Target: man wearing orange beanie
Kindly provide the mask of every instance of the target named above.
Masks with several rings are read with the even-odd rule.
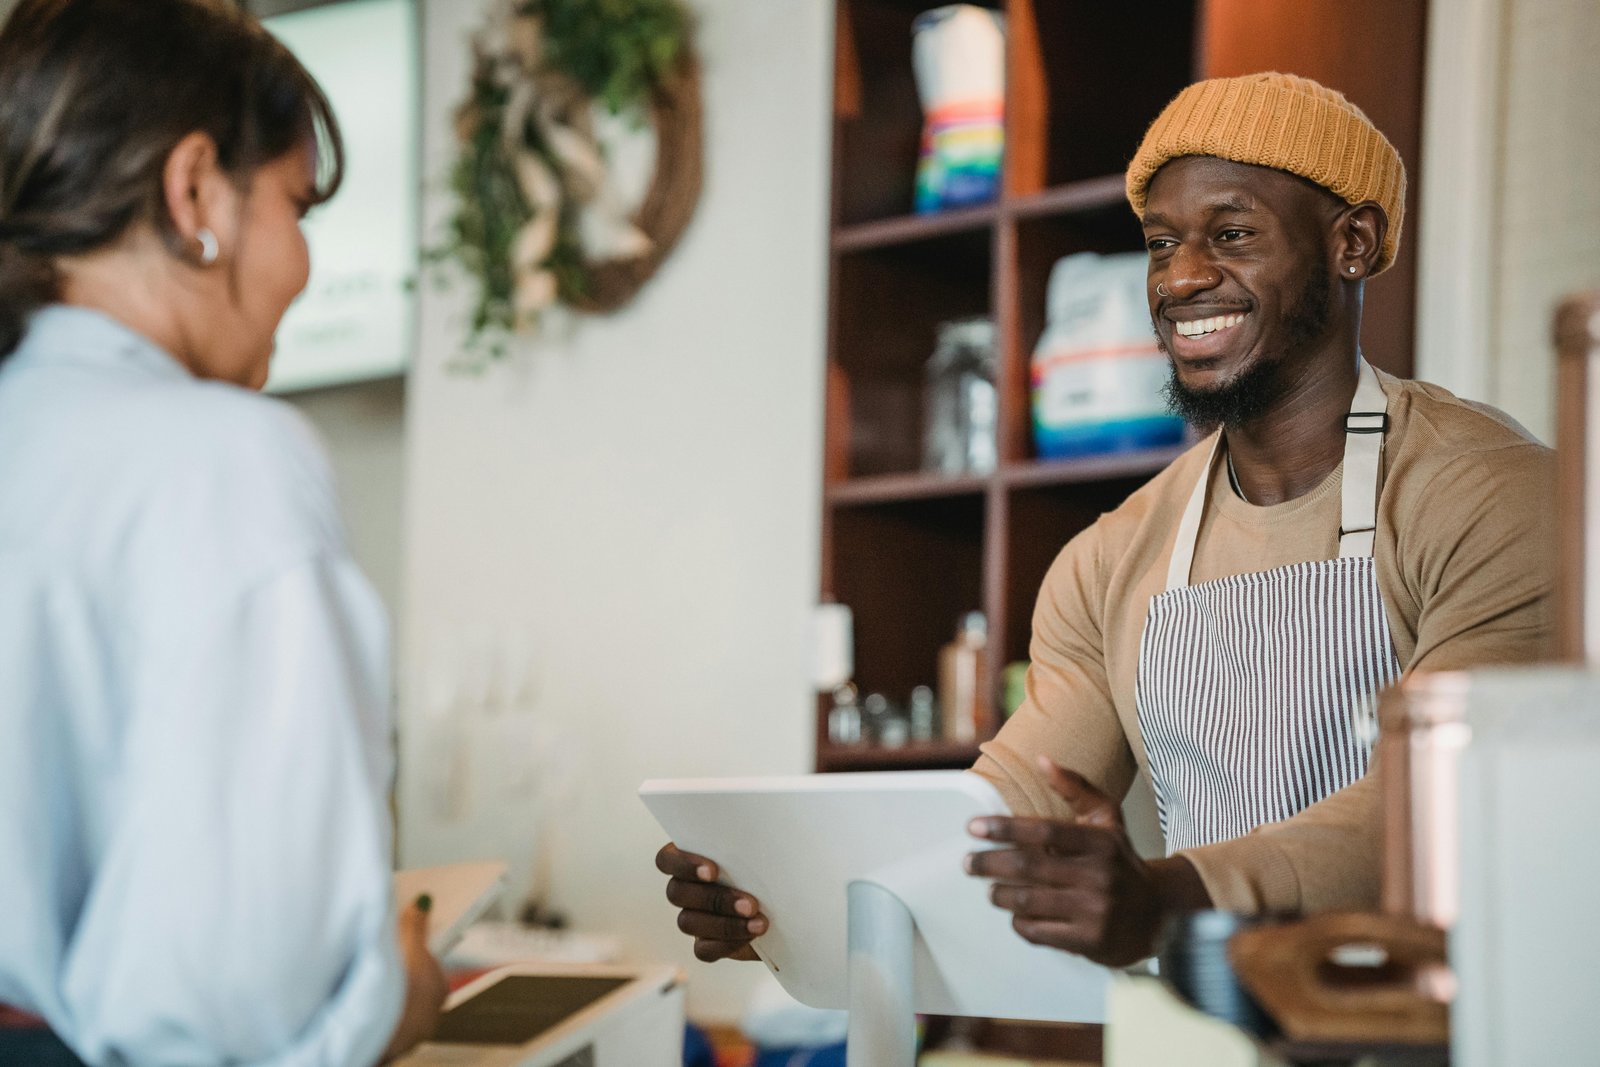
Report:
[[[1144,226],[1152,325],[1171,362],[1171,402],[1209,436],[1064,548],[1045,580],[1036,609],[1026,699],[973,768],[999,788],[1018,817],[976,820],[971,832],[1002,847],[972,854],[967,869],[994,882],[991,895],[1025,938],[1119,966],[1147,956],[1166,915],[1210,906],[1248,913],[1372,908],[1378,896],[1379,817],[1370,766],[1376,692],[1410,673],[1532,661],[1544,654],[1549,627],[1551,454],[1504,415],[1430,386],[1374,371],[1359,350],[1364,284],[1393,263],[1401,232],[1406,173],[1392,145],[1343,95],[1302,77],[1262,74],[1201,82],[1182,91],[1153,123],[1127,170],[1127,198]],[[701,882],[714,864],[667,848],[658,860],[703,959],[748,954],[748,940],[765,925],[752,898]],[[1128,840],[1117,804],[1140,771],[1154,784],[1167,857],[1141,860]]]

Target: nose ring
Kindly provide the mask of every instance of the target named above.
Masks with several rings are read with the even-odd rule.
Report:
[[[1170,293],[1166,288],[1164,283],[1158,283],[1156,290],[1157,295],[1164,297],[1170,297]]]

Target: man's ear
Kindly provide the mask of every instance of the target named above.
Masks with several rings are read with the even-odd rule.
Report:
[[[201,132],[192,132],[181,139],[169,153],[162,174],[162,189],[165,207],[175,233],[186,249],[198,260],[200,244],[197,234],[203,229],[211,231],[225,250],[230,242],[237,198],[237,193],[229,176],[221,168],[217,146],[210,136]]]
[[[1340,279],[1348,281],[1365,280],[1376,267],[1389,225],[1386,211],[1374,201],[1364,201],[1344,208],[1335,216],[1331,248],[1335,270]]]

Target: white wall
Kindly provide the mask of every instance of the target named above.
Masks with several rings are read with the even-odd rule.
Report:
[[[1555,363],[1551,322],[1557,300],[1576,289],[1600,287],[1600,60],[1600,5],[1591,0],[1508,0],[1505,40],[1506,87],[1500,148],[1497,267],[1498,286],[1493,357],[1495,400],[1525,419],[1544,440],[1554,442]]]
[[[632,957],[676,960],[691,968],[691,1008],[699,1017],[732,1018],[759,968],[694,965],[651,861],[663,838],[634,795],[646,777],[804,772],[811,765],[811,706],[804,673],[808,609],[815,599],[820,495],[831,5],[809,0],[698,0],[707,112],[707,181],[699,213],[678,252],[632,307],[611,318],[577,320],[521,347],[514,361],[478,377],[450,374],[443,365],[460,348],[465,292],[422,291],[422,356],[410,379],[406,676],[402,713],[401,846],[408,865],[496,854],[512,860],[518,889],[547,878],[550,901],[583,928],[619,933]],[[483,0],[428,0],[425,4],[425,160],[434,185],[425,215],[434,233],[450,203],[438,187],[452,151],[450,115],[467,85],[467,37]]]
[[[401,609],[403,503],[405,487],[405,381],[393,378],[282,396],[314,424],[327,448],[338,484],[352,555],[372,582],[394,619]]]
[[[1432,4],[1423,202],[1420,230],[1418,376],[1504,408],[1547,442],[1554,440],[1554,365],[1550,323],[1557,299],[1573,290],[1600,287],[1600,62],[1600,7],[1591,0],[1456,0]]]

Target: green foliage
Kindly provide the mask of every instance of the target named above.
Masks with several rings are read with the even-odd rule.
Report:
[[[647,104],[652,87],[667,79],[684,48],[689,30],[687,15],[678,0],[524,0],[519,12],[538,17],[543,25],[547,62],[568,74],[615,115]]]
[[[516,328],[515,276],[510,255],[518,233],[535,215],[517,180],[515,167],[502,139],[503,118],[510,94],[494,77],[492,63],[481,59],[475,69],[467,106],[467,138],[450,172],[449,183],[457,201],[442,243],[426,255],[435,265],[454,259],[472,276],[480,296],[471,317],[468,368],[481,369],[485,361],[505,354],[504,338]],[[522,0],[517,13],[540,18],[544,65],[567,75],[613,113],[645,114],[654,88],[669,79],[689,41],[689,17],[679,0]],[[570,302],[585,295],[589,284],[571,198],[564,198],[556,245],[542,267],[556,274],[559,299]],[[554,162],[531,125],[523,134],[529,149]]]
[[[492,331],[510,332],[514,325],[514,277],[511,254],[516,235],[533,215],[517,181],[514,167],[501,142],[499,118],[510,94],[490,77],[487,66],[480,64],[474,75],[468,107],[479,116],[450,171],[450,186],[457,206],[448,221],[443,245],[429,251],[428,258],[437,263],[453,258],[473,277],[480,290],[470,323],[470,332],[475,338]]]

